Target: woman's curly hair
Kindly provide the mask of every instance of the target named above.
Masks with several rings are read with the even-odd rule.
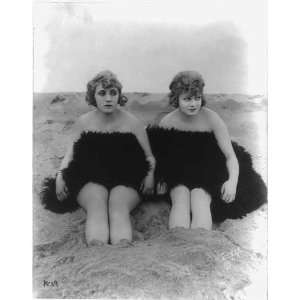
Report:
[[[104,89],[115,87],[118,90],[119,94],[118,104],[122,106],[126,105],[124,104],[129,100],[123,95],[122,94],[122,85],[118,79],[117,78],[115,74],[108,70],[106,70],[99,73],[91,80],[87,83],[87,89],[86,96],[85,98],[88,104],[97,107],[96,101],[95,98],[95,93],[96,87],[101,83]]]
[[[205,85],[204,81],[202,77],[198,72],[194,71],[183,71],[176,74],[176,75],[171,82],[169,86],[170,91],[172,91],[168,94],[169,100],[169,104],[176,108],[179,106],[178,100],[179,96],[183,93],[189,93],[191,96],[196,95],[201,95],[202,101],[201,106],[207,105],[206,104],[206,100],[203,94],[203,89]]]

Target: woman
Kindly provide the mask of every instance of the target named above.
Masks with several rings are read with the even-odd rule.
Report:
[[[114,244],[124,241],[130,242],[132,238],[132,231],[130,219],[130,213],[140,201],[140,192],[148,194],[153,192],[155,160],[152,154],[144,125],[135,117],[121,108],[127,100],[122,94],[122,85],[111,71],[102,71],[87,84],[86,101],[96,109],[81,116],[74,127],[74,133],[72,137],[66,154],[57,173],[56,179],[46,179],[42,194],[42,201],[45,207],[53,211],[62,213],[75,210],[80,206],[86,210],[87,216],[85,234],[88,245],[101,244],[110,242]]]
[[[157,161],[156,177],[158,181],[167,185],[172,204],[169,220],[169,227],[202,228],[211,230],[213,221],[220,222],[228,218],[238,218],[256,209],[266,201],[266,187],[259,174],[253,169],[251,157],[242,147],[231,141],[225,124],[217,114],[205,106],[205,98],[203,94],[204,82],[202,76],[194,71],[184,71],[177,74],[171,82],[169,95],[170,103],[176,109],[162,119],[158,127],[148,127],[148,133],[152,149]]]

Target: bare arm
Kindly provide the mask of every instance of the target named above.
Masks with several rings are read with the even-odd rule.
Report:
[[[134,131],[137,138],[139,142],[145,153],[147,161],[149,162],[150,167],[149,171],[147,175],[144,179],[141,185],[141,190],[146,194],[151,194],[153,193],[154,183],[154,172],[156,164],[156,161],[152,153],[152,152],[149,141],[144,124],[143,123],[139,121],[135,121],[134,127]]]
[[[150,165],[150,168],[149,173],[153,173],[155,169],[156,161],[152,153],[152,152],[149,141],[148,136],[146,132],[144,124],[142,124],[139,120],[135,126],[135,132],[136,136],[144,151],[146,156],[146,158]]]
[[[233,201],[235,196],[239,173],[239,164],[232,146],[230,137],[226,126],[222,119],[216,114],[212,112],[211,117],[212,128],[217,141],[219,146],[225,156],[226,160],[226,164],[228,171],[229,175],[229,179],[225,183],[225,192],[224,190],[224,186],[222,187],[223,199],[228,202]]]

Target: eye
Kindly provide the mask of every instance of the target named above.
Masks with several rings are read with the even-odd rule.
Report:
[[[106,93],[105,90],[100,90],[98,93],[98,95],[103,96],[105,96]]]
[[[110,91],[110,95],[112,96],[116,96],[117,94],[117,90],[113,89],[111,90]]]
[[[201,101],[201,96],[199,96],[194,99],[197,101]]]

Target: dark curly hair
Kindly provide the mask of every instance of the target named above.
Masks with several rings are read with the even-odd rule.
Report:
[[[88,104],[97,107],[96,101],[95,98],[95,93],[96,87],[101,83],[104,89],[115,87],[118,90],[119,94],[118,104],[122,106],[126,105],[124,104],[129,100],[123,95],[122,94],[122,85],[117,78],[115,74],[108,70],[106,70],[99,73],[91,80],[87,83],[87,89],[86,96],[85,98]]]
[[[169,100],[169,104],[176,108],[179,106],[178,100],[179,96],[183,93],[189,93],[191,96],[196,95],[201,95],[202,101],[201,106],[205,106],[206,104],[206,100],[203,94],[203,89],[205,85],[204,81],[202,77],[198,72],[194,71],[183,71],[176,74],[176,75],[171,82],[169,86],[170,91],[172,91],[168,94]]]

